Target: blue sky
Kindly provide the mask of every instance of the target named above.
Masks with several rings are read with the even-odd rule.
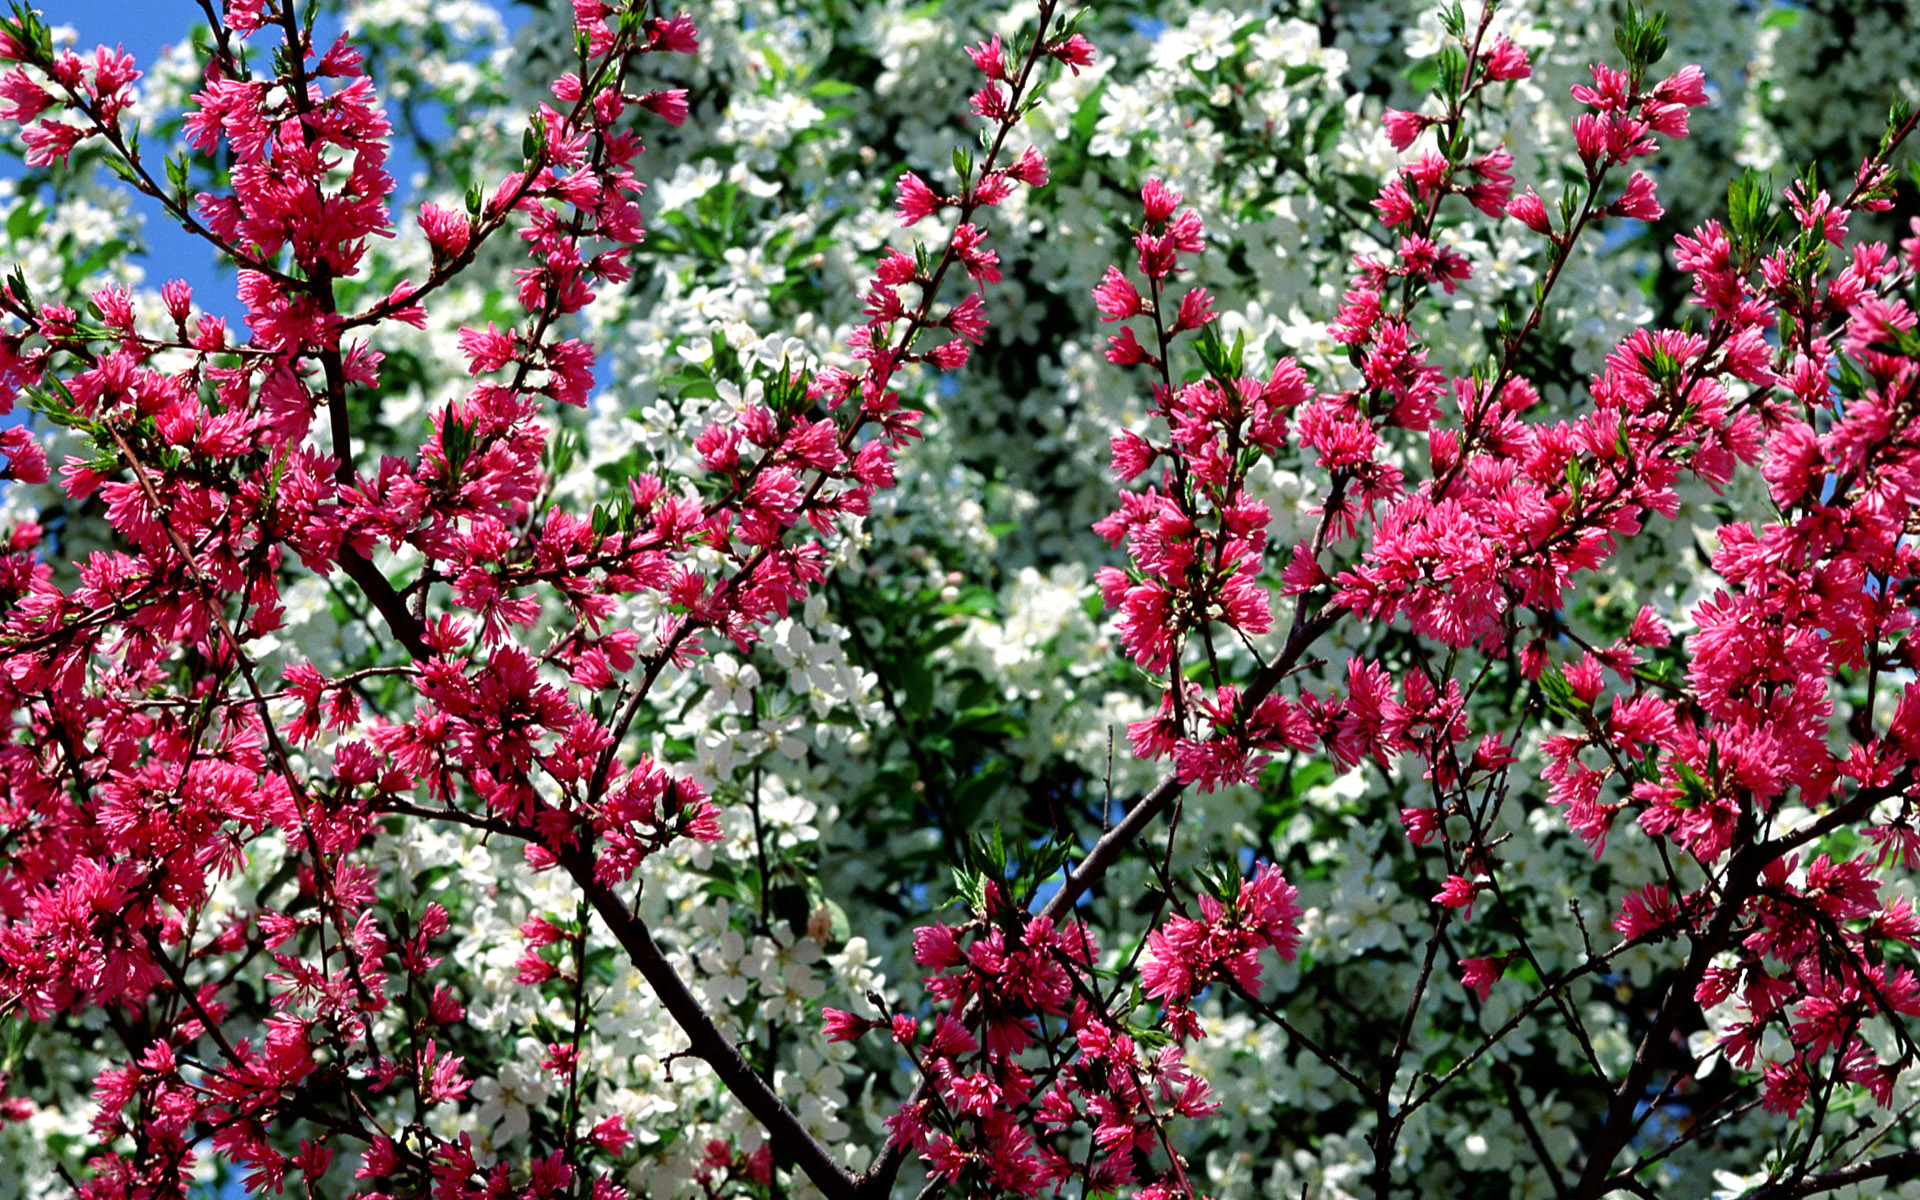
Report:
[[[149,61],[164,47],[180,39],[189,22],[198,16],[198,7],[189,0],[42,0],[38,6],[50,23],[71,25],[78,29],[82,45],[102,43],[122,45],[144,62]]]
[[[40,0],[38,6],[50,24],[74,26],[82,49],[99,44],[120,45],[145,67],[156,60],[164,48],[184,38],[192,22],[201,19],[199,7],[190,0]],[[176,276],[192,282],[200,307],[236,321],[240,314],[231,276],[218,273],[207,245],[173,225],[156,203],[137,197],[136,208],[147,217],[143,235],[151,253],[142,257],[151,285]]]

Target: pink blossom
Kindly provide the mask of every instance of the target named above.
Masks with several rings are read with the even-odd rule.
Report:
[[[1669,900],[1667,889],[1663,884],[1649,883],[1627,896],[1612,927],[1630,942],[1664,930],[1678,915],[1678,910]]]
[[[1496,34],[1481,52],[1483,67],[1487,79],[1494,81],[1510,81],[1528,78],[1532,73],[1525,51],[1504,34]]]
[[[465,215],[430,204],[423,205],[420,216],[420,225],[435,253],[450,258],[457,258],[467,250],[471,233],[471,223]]]
[[[827,1007],[822,1010],[824,1032],[829,1041],[848,1041],[857,1039],[870,1029],[873,1023],[843,1010]]]
[[[1476,884],[1458,875],[1449,875],[1445,881],[1441,890],[1431,898],[1432,902],[1451,909],[1464,909],[1464,918],[1470,918],[1472,905],[1479,889]]]
[[[1424,846],[1441,835],[1442,827],[1438,810],[1427,807],[1413,807],[1400,809],[1400,818],[1410,840],[1417,846]]]
[[[1488,1000],[1494,985],[1504,973],[1508,960],[1507,956],[1461,958],[1460,965],[1463,985],[1473,991],[1483,1004]]]
[[[660,116],[670,124],[676,126],[684,124],[689,114],[687,89],[682,88],[672,88],[642,94],[639,101],[642,106]]]
[[[1212,297],[1203,289],[1196,288],[1188,291],[1181,300],[1172,329],[1176,333],[1198,328],[1213,321],[1218,315],[1212,311]]]
[[[980,345],[984,340],[985,331],[989,323],[985,315],[983,302],[977,293],[968,295],[955,305],[941,323],[974,345]]]
[[[1130,431],[1123,431],[1114,435],[1111,440],[1112,462],[1115,475],[1124,480],[1133,479],[1148,470],[1156,455],[1154,448],[1138,435]]]
[[[693,54],[698,48],[697,32],[690,16],[684,13],[675,13],[671,17],[650,19],[647,24],[653,48],[674,53]]]
[[[1133,365],[1145,362],[1157,361],[1139,343],[1130,327],[1123,327],[1119,334],[1109,338],[1109,348],[1106,354],[1108,361],[1121,366]]]
[[[1805,229],[1816,232],[1831,244],[1840,245],[1845,239],[1848,215],[1845,209],[1835,206],[1830,196],[1824,191],[1817,191],[1809,199],[1799,179],[1788,184],[1785,197],[1793,214]]]
[[[1637,171],[1633,175],[1623,193],[1607,207],[1607,211],[1611,215],[1646,221],[1658,220],[1665,211],[1655,198],[1655,186],[1652,179],[1646,173]]]
[[[1466,189],[1464,193],[1472,204],[1489,218],[1499,219],[1505,211],[1514,181],[1511,172],[1513,160],[1510,152],[1503,145],[1467,163],[1467,170],[1480,180]]]
[[[26,426],[14,425],[0,430],[0,454],[4,454],[7,460],[3,477],[24,483],[37,484],[46,483],[49,477],[47,462],[44,451],[31,431]]]
[[[1032,187],[1043,187],[1049,182],[1049,170],[1046,158],[1036,147],[1028,146],[1022,153],[1021,157],[1007,171],[1008,175]]]
[[[1505,212],[1538,234],[1550,234],[1551,226],[1545,205],[1532,189],[1528,188],[1524,193],[1510,200]]]
[[[192,287],[183,280],[169,280],[162,287],[162,298],[169,315],[174,321],[184,323],[191,312],[192,300]]]
[[[1157,224],[1167,222],[1173,215],[1181,200],[1180,194],[1169,189],[1158,179],[1149,179],[1142,189],[1142,202],[1147,222]]]
[[[1426,128],[1432,123],[1432,119],[1421,114],[1404,110],[1388,109],[1383,118],[1390,142],[1397,151],[1405,152]]]
[[[1095,56],[1095,50],[1091,43],[1082,35],[1075,33],[1049,46],[1046,52],[1059,61],[1069,66],[1074,75],[1078,75],[1081,68],[1091,65]]]
[[[903,225],[911,226],[940,208],[943,204],[920,177],[912,172],[905,172],[898,179],[899,194],[896,203],[896,209]]]
[[[1112,321],[1127,318],[1142,312],[1142,298],[1139,292],[1116,267],[1109,266],[1100,284],[1093,291],[1096,307],[1103,321]]]
[[[1607,153],[1611,127],[1604,119],[1589,113],[1584,113],[1574,118],[1573,127],[1577,151],[1582,160],[1592,163],[1600,159]]]
[[[55,103],[55,97],[32,79],[23,68],[16,67],[0,75],[0,99],[6,102],[0,105],[0,118],[26,125]]]
[[[1653,95],[1659,100],[1691,107],[1697,107],[1707,104],[1710,96],[1706,92],[1704,71],[1699,65],[1689,64],[1654,86]]]
[[[634,1142],[634,1136],[627,1128],[625,1118],[617,1114],[611,1114],[595,1125],[588,1135],[590,1139],[608,1153],[617,1156],[623,1155]]]
[[[1383,225],[1392,228],[1412,220],[1416,211],[1415,203],[1399,178],[1393,178],[1384,185],[1378,197],[1372,202],[1372,206],[1379,214]]]
[[[45,167],[57,162],[64,164],[75,146],[89,134],[80,126],[58,122],[48,119],[42,119],[27,126],[21,136],[27,150],[24,160],[28,167]]]
[[[990,82],[972,95],[969,102],[972,111],[986,120],[996,122],[1003,121],[1008,115],[1008,95],[998,84]]]
[[[974,64],[990,81],[1003,81],[1007,79],[1001,39],[996,35],[986,42],[967,48],[967,54]]]
[[[1589,67],[1593,85],[1574,85],[1570,92],[1576,100],[1604,114],[1623,110],[1627,105],[1630,89],[1630,82],[1626,72],[1601,63],[1593,63]]]

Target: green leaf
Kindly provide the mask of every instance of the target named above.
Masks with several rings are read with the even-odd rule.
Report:
[[[1102,111],[1102,98],[1107,88],[1107,82],[1104,78],[1099,86],[1086,96],[1075,111],[1071,124],[1073,139],[1076,144],[1083,146],[1091,139]]]
[[[1327,157],[1337,144],[1344,127],[1345,108],[1337,103],[1329,106],[1315,128],[1312,141],[1315,155],[1321,158]]]
[[[933,676],[924,662],[913,660],[904,664],[902,675],[902,687],[904,694],[905,707],[909,715],[923,719],[932,709],[934,690]]]
[[[958,900],[970,910],[976,912],[985,909],[985,877],[976,871],[957,865],[951,868]]]
[[[955,729],[978,734],[999,735],[1018,737],[1027,733],[1029,727],[1027,721],[1013,712],[985,710],[962,714],[955,724]]]
[[[1235,345],[1229,348],[1219,334],[1217,321],[1202,327],[1196,337],[1195,352],[1207,373],[1213,376],[1225,386],[1229,386],[1241,375],[1244,358],[1244,335],[1237,339]]]
[[[116,238],[96,248],[83,259],[68,264],[62,272],[62,284],[70,289],[78,286],[131,248],[125,240]]]
[[[1458,46],[1446,45],[1437,56],[1440,91],[1443,96],[1450,98],[1457,97],[1463,89],[1469,65],[1465,54]]]
[[[1577,697],[1557,663],[1549,659],[1543,665],[1539,679],[1539,683],[1546,697],[1549,708],[1564,715],[1576,718],[1590,707]]]
[[[168,179],[176,195],[184,195],[188,189],[190,162],[184,151],[180,155],[167,157],[164,164]]]
[[[1008,859],[1002,826],[996,823],[992,827],[990,837],[983,839],[981,849],[985,860],[991,869],[993,878],[1002,881],[1006,880]]]
[[[31,200],[22,198],[7,217],[6,230],[10,239],[20,241],[28,239],[43,226],[48,214]]]
[[[1676,806],[1686,809],[1691,809],[1712,799],[1713,791],[1707,783],[1683,761],[1676,757],[1671,761],[1675,772],[1681,785],[1683,796]]]
[[[450,485],[458,485],[465,462],[470,458],[475,445],[477,418],[472,422],[462,420],[452,405],[448,405],[443,419],[441,439],[442,449],[446,459]]]

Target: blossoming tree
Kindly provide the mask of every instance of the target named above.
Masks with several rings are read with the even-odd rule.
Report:
[[[214,6],[150,81],[120,48],[83,52],[28,10],[0,25],[0,95],[25,157],[5,226],[17,245],[111,205],[99,167],[236,269],[237,320],[208,311],[183,280],[148,289],[117,240],[74,226],[0,285],[0,397],[31,415],[0,432],[9,510],[0,664],[11,735],[0,755],[0,1134],[24,1192],[151,1197],[215,1189],[379,1196],[884,1195],[1652,1195],[1713,1180],[1726,1195],[1870,1194],[1920,1176],[1913,1113],[1919,692],[1910,637],[1920,456],[1919,239],[1891,228],[1913,108],[1812,133],[1784,186],[1706,147],[1716,204],[1673,229],[1653,157],[1713,116],[1740,72],[1668,61],[1687,24],[1628,10],[1603,53],[1521,5],[1453,5],[1406,30],[1402,83],[1364,13],[1064,12],[1051,1],[933,17],[768,6],[742,21],[585,0],[526,28],[515,55],[448,51],[505,34],[476,6],[417,16],[240,0]],[[1565,307],[1640,289],[1647,299],[1597,334]],[[419,199],[396,200],[396,142],[424,169]],[[1673,236],[1671,273],[1634,260],[1636,240]],[[953,79],[956,118],[927,116],[934,83]],[[1793,31],[1769,14],[1761,68]]]

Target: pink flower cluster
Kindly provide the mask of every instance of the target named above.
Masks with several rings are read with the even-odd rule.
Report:
[[[1716,1007],[1738,994],[1741,1017],[1719,1040],[1719,1048],[1739,1068],[1763,1070],[1765,1108],[1791,1116],[1798,1112],[1820,1081],[1819,1060],[1831,1056],[1837,1075],[1868,1090],[1882,1107],[1889,1106],[1901,1064],[1886,1060],[1859,1036],[1863,1024],[1877,1017],[1920,1017],[1920,977],[1907,967],[1884,961],[1885,950],[1895,943],[1920,946],[1920,921],[1907,898],[1885,899],[1868,855],[1839,861],[1820,854],[1800,873],[1795,858],[1775,860],[1764,871],[1762,893],[1748,906],[1753,932],[1741,941],[1737,965],[1708,968],[1694,993],[1702,1007]],[[1783,1057],[1763,1062],[1759,1057],[1761,1042],[1770,1027],[1784,1031],[1790,1049]]]
[[[1154,179],[1142,191],[1145,226],[1136,239],[1145,296],[1116,268],[1110,268],[1094,295],[1104,320],[1152,317],[1158,353],[1143,349],[1129,326],[1112,338],[1108,359],[1122,365],[1146,364],[1161,371],[1154,412],[1168,424],[1169,439],[1160,445],[1131,430],[1112,437],[1113,472],[1129,482],[1163,461],[1160,486],[1121,494],[1121,508],[1094,526],[1111,545],[1126,544],[1131,568],[1103,567],[1096,575],[1106,604],[1120,610],[1119,629],[1126,654],[1151,673],[1175,671],[1193,638],[1213,654],[1216,636],[1243,640],[1269,633],[1274,619],[1265,588],[1257,581],[1271,516],[1265,504],[1246,493],[1246,474],[1254,453],[1276,454],[1289,439],[1289,415],[1312,395],[1303,371],[1290,359],[1279,362],[1264,381],[1219,371],[1177,389],[1168,382],[1164,362],[1175,337],[1208,326],[1214,319],[1209,295],[1199,287],[1186,292],[1170,325],[1159,311],[1163,285],[1179,268],[1180,256],[1196,254],[1203,248],[1203,229],[1195,211],[1181,208],[1179,196]],[[1149,760],[1173,757],[1182,780],[1204,788],[1249,780],[1274,750],[1310,746],[1314,734],[1298,707],[1277,697],[1247,697],[1223,683],[1210,700],[1182,685],[1168,690],[1158,715],[1129,729],[1135,755]],[[1190,717],[1204,720],[1213,736],[1190,737]]]
[[[1504,898],[1494,812],[1506,798],[1515,738],[1472,719],[1477,678],[1452,663],[1512,661],[1563,725],[1545,739],[1547,796],[1598,856],[1621,816],[1717,873],[1689,895],[1668,878],[1628,881],[1614,928],[1629,942],[1734,930],[1741,964],[1684,980],[1710,1005],[1746,989],[1737,1063],[1750,1068],[1768,1026],[1784,1031],[1792,1054],[1765,1067],[1767,1106],[1792,1113],[1830,1069],[1886,1099],[1896,1070],[1858,1037],[1867,1018],[1916,1011],[1911,973],[1882,965],[1885,946],[1914,939],[1914,918],[1868,872],[1889,856],[1920,861],[1910,786],[1920,771],[1920,685],[1891,683],[1883,672],[1910,660],[1913,500],[1920,475],[1920,347],[1911,295],[1920,243],[1846,245],[1849,212],[1891,203],[1892,177],[1882,157],[1869,158],[1844,201],[1801,181],[1785,189],[1785,244],[1765,244],[1764,196],[1736,188],[1731,228],[1712,221],[1675,244],[1705,318],[1703,329],[1636,330],[1613,351],[1576,416],[1540,420],[1519,350],[1546,317],[1545,295],[1503,334],[1491,367],[1451,380],[1417,342],[1410,310],[1434,286],[1450,291],[1469,266],[1433,240],[1435,218],[1448,195],[1493,219],[1511,215],[1543,237],[1551,282],[1581,232],[1605,220],[1660,218],[1654,179],[1642,171],[1620,187],[1608,173],[1688,131],[1688,111],[1709,98],[1699,67],[1647,81],[1658,25],[1637,26],[1630,70],[1594,65],[1571,134],[1586,177],[1555,218],[1531,188],[1515,198],[1510,154],[1467,150],[1466,102],[1489,83],[1527,74],[1525,55],[1498,37],[1483,45],[1484,18],[1438,116],[1389,112],[1388,134],[1405,151],[1430,127],[1441,136],[1384,187],[1374,207],[1402,239],[1390,261],[1361,260],[1332,329],[1362,376],[1358,389],[1318,394],[1288,362],[1266,384],[1234,379],[1236,355],[1203,338],[1195,347],[1205,378],[1175,389],[1167,351],[1174,335],[1212,317],[1165,319],[1158,288],[1202,242],[1199,225],[1152,183],[1137,247],[1147,295],[1111,267],[1095,294],[1104,321],[1152,319],[1156,346],[1123,331],[1108,358],[1159,370],[1155,413],[1170,430],[1164,444],[1129,430],[1114,437],[1114,475],[1124,483],[1163,463],[1159,487],[1121,493],[1121,509],[1095,526],[1131,560],[1099,576],[1129,658],[1168,681],[1159,713],[1131,730],[1137,756],[1173,759],[1179,783],[1251,782],[1265,751],[1321,744],[1339,765],[1417,763],[1435,798],[1400,813],[1410,840],[1444,860],[1434,928]],[[1778,519],[1721,526],[1711,564],[1725,589],[1696,606],[1684,643],[1647,607],[1621,636],[1566,652],[1570,591],[1655,517],[1676,515],[1685,476],[1717,489],[1756,467],[1771,489]],[[1179,1005],[1214,978],[1250,991],[1257,935],[1238,927],[1220,901],[1203,900],[1203,920],[1178,917],[1152,934],[1143,975],[1152,994]],[[1295,451],[1325,475],[1319,533],[1268,563],[1266,512],[1238,492],[1250,459]],[[1275,687],[1314,636],[1340,618],[1402,626],[1422,648],[1394,665],[1353,656],[1343,692],[1281,697]],[[1833,745],[1838,688],[1861,681],[1898,692],[1883,732],[1861,711],[1851,745]],[[1872,845],[1816,858],[1800,880],[1793,852],[1824,832],[1857,824]],[[1484,1000],[1519,950],[1460,958],[1463,982]],[[1299,606],[1284,650],[1263,646],[1273,583]],[[1804,833],[1776,833],[1772,821],[1787,801],[1823,815]],[[1225,663],[1236,644],[1255,675],[1239,681]],[[1193,663],[1211,677],[1213,700],[1186,677]]]
[[[1257,995],[1261,986],[1260,951],[1271,948],[1284,961],[1292,961],[1298,949],[1300,911],[1296,891],[1273,864],[1261,864],[1252,876],[1241,879],[1237,896],[1228,904],[1208,894],[1199,897],[1200,918],[1176,916],[1148,935],[1146,957],[1140,972],[1145,993],[1162,1002],[1166,1026],[1178,1041],[1202,1035],[1189,1003],[1210,983],[1223,980],[1238,990]]]
[[[16,65],[0,76],[0,118],[21,123],[26,165],[36,167],[66,161],[76,146],[97,132],[82,122],[56,120],[69,105],[77,106],[111,126],[132,102],[132,86],[141,76],[133,57],[120,48],[96,47],[91,62],[70,49],[48,56],[46,46],[28,46],[11,33],[0,34],[0,60],[13,62],[34,61],[41,69],[34,73]]]
[[[931,1175],[964,1192],[1030,1197],[1077,1182],[1094,1191],[1136,1185],[1140,1195],[1163,1200],[1194,1195],[1167,1134],[1170,1121],[1204,1117],[1217,1109],[1208,1084],[1185,1066],[1178,1044],[1152,1050],[1138,1043],[1093,971],[1100,949],[1085,924],[1027,916],[1008,905],[998,882],[985,883],[985,909],[959,929],[936,923],[914,933],[914,960],[933,973],[924,980],[929,997],[942,1006],[928,1033],[908,1014],[871,1022],[828,1008],[828,1036],[845,1040],[882,1027],[911,1054],[930,1087],[886,1121],[897,1144],[918,1149]],[[1292,889],[1266,880],[1257,886],[1278,937]],[[1091,1138],[1092,1154],[1073,1150],[1082,1138]]]

